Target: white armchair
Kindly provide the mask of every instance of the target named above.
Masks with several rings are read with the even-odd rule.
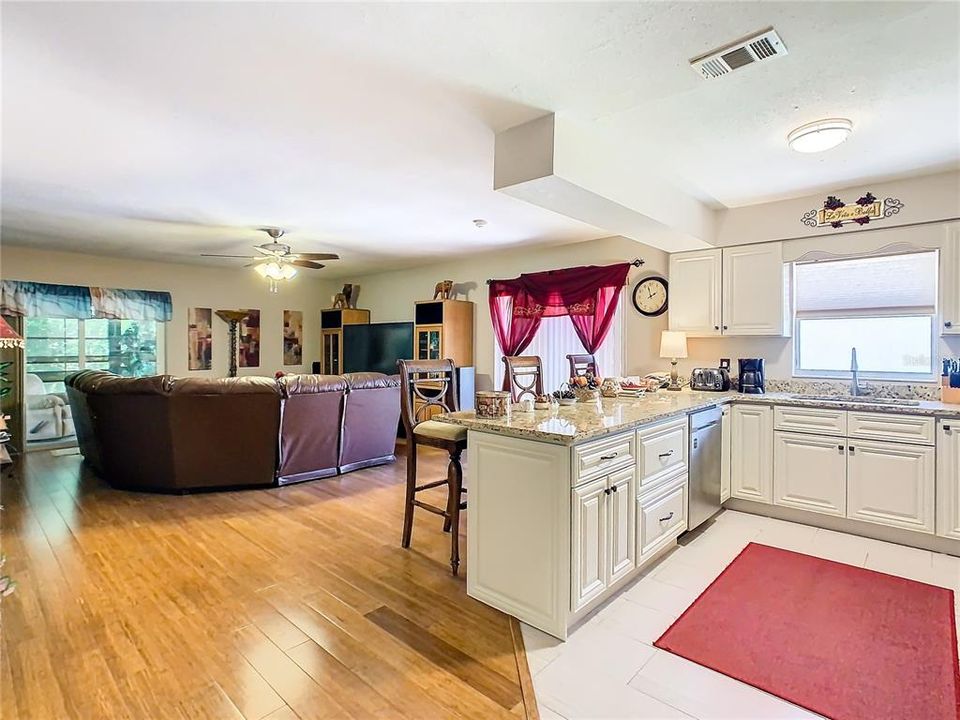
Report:
[[[35,374],[29,373],[25,375],[24,398],[27,441],[54,440],[69,437],[75,434],[70,408],[63,397],[57,394],[47,393],[41,378]]]

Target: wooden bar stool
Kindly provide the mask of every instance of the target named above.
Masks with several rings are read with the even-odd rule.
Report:
[[[467,445],[467,432],[465,427],[428,419],[438,412],[454,412],[458,410],[456,370],[452,360],[397,360],[401,383],[401,414],[407,437],[407,476],[402,543],[403,548],[410,547],[414,509],[418,507],[444,517],[443,532],[451,532],[451,570],[456,577],[459,567],[459,523],[460,511],[466,508],[466,502],[461,500],[461,495],[467,491],[463,487],[463,473],[460,458]],[[449,456],[446,478],[417,485],[417,448],[421,444],[445,450]],[[417,492],[446,485],[448,489],[446,508],[441,508],[416,499]]]
[[[504,356],[502,359],[505,366],[505,372],[508,379],[512,401],[517,403],[527,395],[534,399],[543,393],[542,363],[539,356]]]
[[[570,369],[570,377],[576,377],[584,375],[589,372],[596,377],[600,376],[597,366],[595,356],[591,354],[568,354],[566,357],[569,363]]]

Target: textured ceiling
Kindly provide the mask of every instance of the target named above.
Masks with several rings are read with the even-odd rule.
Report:
[[[123,256],[190,260],[201,252],[235,252],[263,239],[252,227],[278,225],[292,230],[288,241],[301,250],[337,250],[347,270],[421,262],[444,255],[523,244],[562,243],[602,236],[607,232],[492,191],[493,134],[547,112],[567,114],[617,145],[639,175],[661,177],[715,207],[748,204],[850,183],[942,169],[960,159],[960,53],[957,3],[703,3],[345,4],[262,3],[4,3],[2,33],[3,241]],[[703,81],[688,68],[688,58],[770,24],[778,29],[790,54],[715,81]],[[830,114],[848,116],[857,127],[850,141],[833,152],[808,157],[787,151],[783,137],[795,125]],[[470,221],[483,217],[489,225],[478,231]]]

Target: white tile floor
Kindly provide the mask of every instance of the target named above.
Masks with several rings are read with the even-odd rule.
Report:
[[[634,718],[641,719],[695,718],[701,720],[765,720],[820,717],[810,712],[719,673],[653,647],[653,643],[750,541],[758,542],[951,588],[960,592],[960,558],[743,513],[725,510],[701,536],[676,550],[582,625],[563,643],[527,625],[522,627],[541,715],[546,720]]]

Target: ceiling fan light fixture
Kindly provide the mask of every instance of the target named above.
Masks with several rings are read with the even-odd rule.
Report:
[[[788,134],[787,139],[789,147],[795,151],[803,153],[813,153],[825,151],[841,144],[852,134],[853,124],[849,119],[839,118],[831,118],[808,123],[795,129]]]

